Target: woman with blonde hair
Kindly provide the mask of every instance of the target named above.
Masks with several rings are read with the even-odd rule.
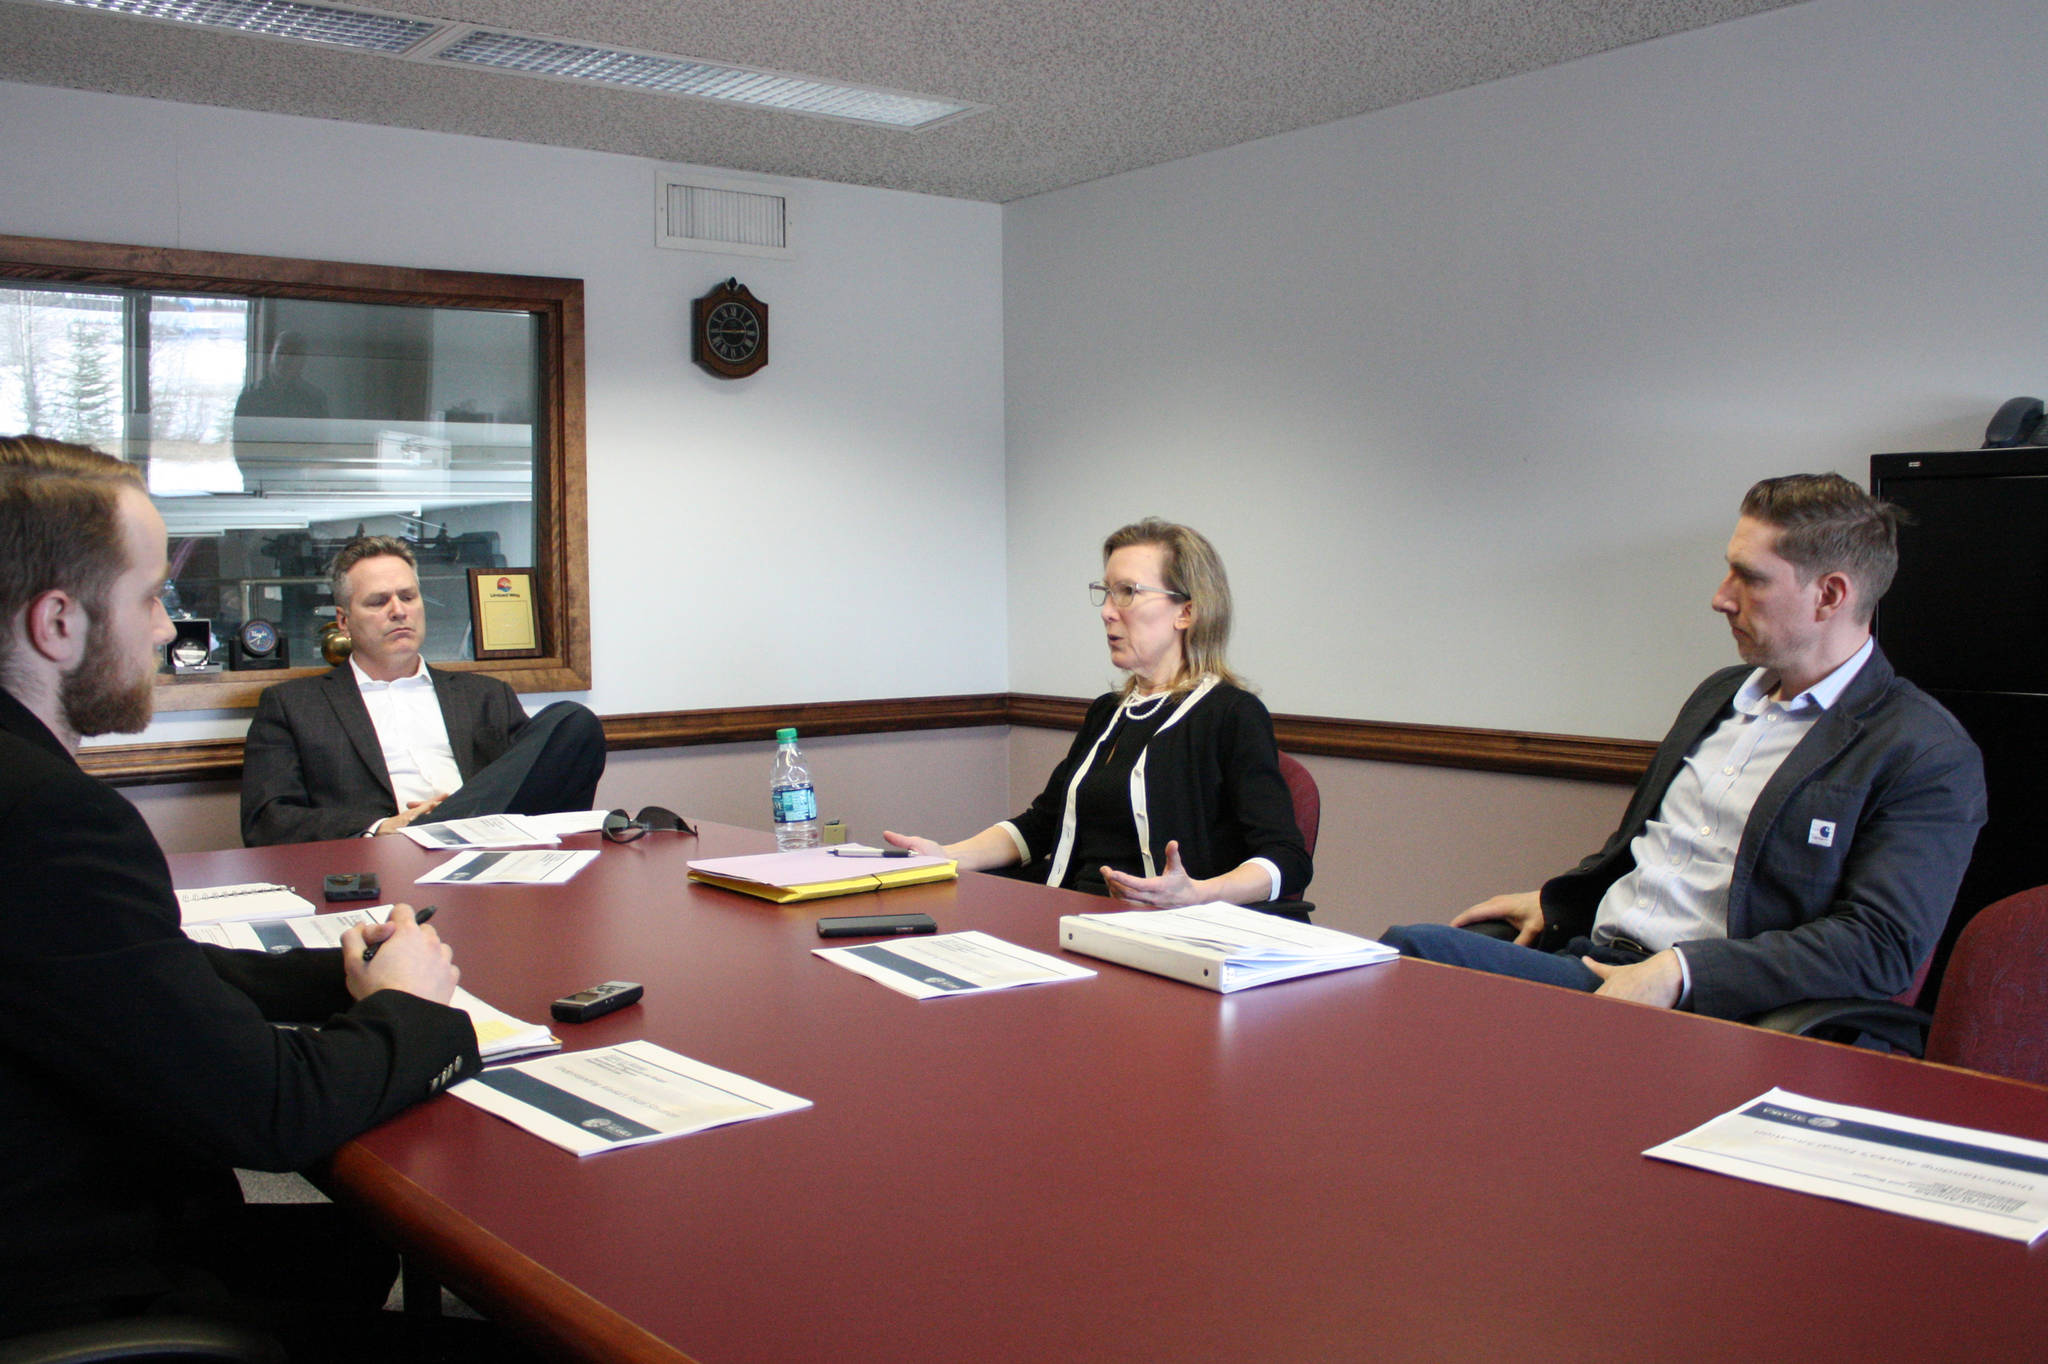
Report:
[[[1149,518],[1117,530],[1104,543],[1104,578],[1089,587],[1101,614],[1111,663],[1128,674],[1121,688],[1096,699],[1066,757],[1028,811],[952,845],[890,832],[883,836],[895,846],[956,859],[966,870],[993,870],[1021,866],[1026,878],[1159,907],[1221,901],[1249,904],[1300,897],[1313,871],[1280,767],[1269,713],[1230,671],[1225,657],[1231,622],[1231,593],[1220,557],[1205,537],[1188,527]]]

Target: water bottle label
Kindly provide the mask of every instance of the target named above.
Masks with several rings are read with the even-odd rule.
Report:
[[[815,819],[817,815],[817,803],[813,787],[806,786],[795,788],[782,788],[772,792],[773,817],[776,823],[797,823]]]

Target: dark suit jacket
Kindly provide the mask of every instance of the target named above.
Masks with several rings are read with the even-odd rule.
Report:
[[[1728,898],[1728,937],[1683,944],[1695,1012],[1736,1019],[1807,998],[1885,998],[1903,991],[1939,939],[1987,811],[1982,762],[1976,746],[1949,712],[1895,672],[1881,651],[1874,651],[1860,672],[1786,759],[1758,797],[1739,842]],[[1687,701],[1605,847],[1541,889],[1547,927],[1537,946],[1552,950],[1591,930],[1598,904],[1609,886],[1635,866],[1628,845],[1656,812],[1689,751],[1724,715],[1751,668],[1742,665],[1714,673]],[[1831,846],[1814,841],[1816,820],[1834,824]]]
[[[399,812],[379,741],[350,665],[344,663],[321,677],[292,680],[264,691],[246,738],[241,796],[241,826],[245,844],[253,846],[358,837],[374,822]],[[528,718],[513,689],[501,680],[480,674],[429,668],[455,760],[465,782],[504,753]]]
[[[0,690],[0,966],[9,996],[0,1013],[0,1336],[29,1328],[71,1308],[93,1313],[134,1306],[170,1288],[185,1243],[206,1233],[207,1218],[240,1199],[231,1168],[297,1169],[325,1156],[346,1139],[479,1068],[474,1030],[462,1012],[393,990],[351,1001],[337,950],[266,954],[201,947],[183,934],[165,859],[133,805],[87,774],[35,716]],[[318,1030],[279,1030],[272,1020],[327,1020]]]

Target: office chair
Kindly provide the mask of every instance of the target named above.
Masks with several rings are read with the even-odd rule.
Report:
[[[1297,824],[1303,837],[1305,850],[1312,858],[1318,841],[1321,805],[1319,788],[1312,774],[1299,761],[1281,752],[1278,756],[1278,766],[1289,793]],[[1314,903],[1303,899],[1280,899],[1247,906],[1261,911],[1306,922],[1315,909]]]
[[[152,1364],[156,1361],[176,1361],[182,1364],[288,1364],[285,1352],[272,1338],[250,1329],[196,1318],[165,1316],[130,1318],[59,1328],[0,1341],[0,1364]]]
[[[1800,1035],[1816,1035],[1826,1027],[1873,1035],[1889,1042],[1900,1036],[1899,1050],[1930,1060],[2039,1084],[2048,1084],[2048,886],[2040,886],[1996,901],[1971,919],[1954,946],[1933,1016],[1893,1002],[1833,1001],[1788,1006],[1754,1021]]]
[[[1306,850],[1312,858],[1317,846],[1321,805],[1318,785],[1309,770],[1296,759],[1281,752],[1278,756],[1279,768],[1287,787]]]

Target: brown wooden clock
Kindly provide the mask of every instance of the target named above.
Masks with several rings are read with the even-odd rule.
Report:
[[[768,306],[732,277],[693,302],[692,359],[714,376],[726,379],[744,378],[764,367],[768,361]]]

